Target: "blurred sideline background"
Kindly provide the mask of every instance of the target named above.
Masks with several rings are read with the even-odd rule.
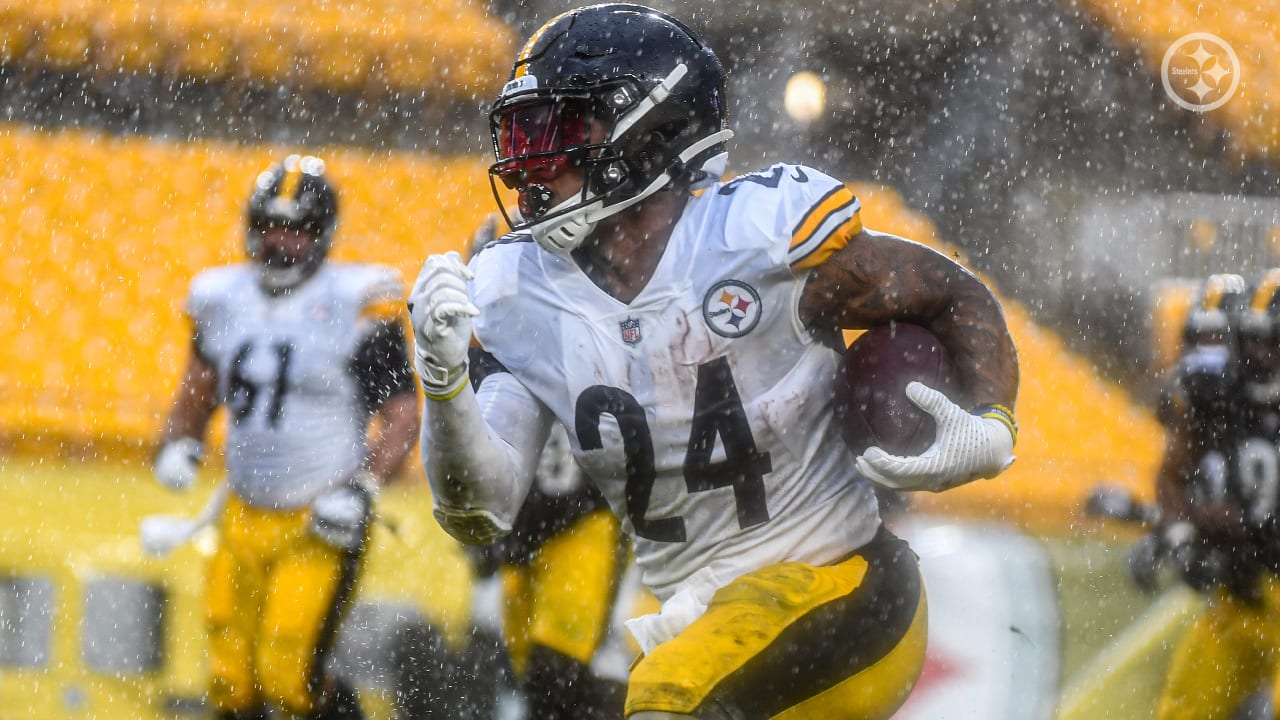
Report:
[[[243,258],[243,205],[256,172],[285,154],[302,150],[323,156],[341,197],[334,258],[388,263],[410,282],[427,254],[461,247],[494,204],[487,180],[487,110],[521,38],[568,4],[549,0],[345,0],[265,4],[239,0],[185,3],[156,0],[0,0],[0,285],[7,301],[0,315],[0,485],[12,498],[0,544],[0,687],[22,687],[36,705],[0,710],[0,717],[47,717],[104,704],[180,714],[199,704],[198,543],[163,562],[142,557],[133,534],[140,516],[155,512],[195,512],[204,497],[171,495],[149,479],[149,458],[190,342],[181,311],[189,280],[202,269]],[[1013,528],[1043,540],[1056,578],[1061,659],[1056,687],[1066,686],[1150,602],[1124,584],[1122,550],[1132,531],[1086,521],[1079,512],[1088,487],[1107,479],[1148,497],[1163,439],[1150,409],[1195,281],[1214,271],[1252,271],[1280,263],[1279,116],[1280,9],[1262,0],[1205,5],[1189,0],[869,0],[857,3],[653,3],[704,31],[730,69],[733,173],[780,160],[811,163],[854,184],[867,226],[917,239],[959,258],[999,290],[1023,363],[1018,461],[1002,478],[914,501],[921,514]],[[388,495],[363,629],[385,640],[397,617],[421,618],[457,646],[467,625],[467,574],[457,549],[432,523],[416,457]],[[1211,32],[1231,45],[1238,88],[1221,109],[1196,114],[1174,104],[1161,85],[1161,64],[1170,45],[1191,32]],[[346,659],[371,682],[391,671],[392,649],[368,646]],[[87,632],[96,597],[111,617],[145,618],[104,637]],[[87,577],[107,578],[97,592],[57,592]],[[220,470],[214,456],[204,479],[212,485]]]

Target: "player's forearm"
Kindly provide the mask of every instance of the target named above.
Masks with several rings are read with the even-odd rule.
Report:
[[[485,421],[474,393],[469,386],[453,398],[443,401],[427,401],[424,408],[420,442],[424,467],[431,486],[438,518],[450,533],[462,540],[480,540],[465,521],[451,523],[450,513],[463,514],[474,511],[492,514],[499,527],[510,528],[527,488],[523,487],[514,449],[495,434]]]
[[[896,320],[918,324],[930,330],[948,350],[966,391],[964,401],[971,406],[998,404],[1013,408],[1019,383],[1018,358],[998,300],[984,283],[958,263],[926,246],[896,236],[865,230],[813,272],[807,283],[799,308],[801,320],[814,332],[821,334],[848,329],[864,329]]]
[[[412,393],[403,393],[387,399],[380,408],[381,430],[370,440],[364,468],[384,482],[389,479],[400,467],[413,446],[415,440],[419,435],[419,415],[416,396]]]
[[[928,327],[952,353],[952,360],[958,374],[964,382],[969,401],[975,406],[998,404],[1013,409],[1016,403],[1019,380],[1019,365],[1016,350],[1006,324],[1002,309],[990,290],[975,277],[956,266],[958,272],[953,280],[957,288],[945,311],[936,316]]]
[[[193,352],[162,431],[160,441],[164,443],[184,438],[202,440],[215,407],[216,385],[216,376],[212,368]]]
[[[204,412],[202,407],[191,402],[185,398],[180,397],[171,410],[166,420],[160,439],[162,443],[185,438],[190,438],[202,441],[205,434],[210,413]]]

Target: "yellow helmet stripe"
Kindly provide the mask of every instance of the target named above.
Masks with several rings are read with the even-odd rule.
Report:
[[[1266,272],[1260,282],[1253,296],[1250,307],[1256,311],[1266,311],[1270,305],[1274,296],[1280,288],[1280,268],[1273,268]]]
[[[1204,309],[1219,309],[1226,294],[1231,293],[1242,293],[1245,289],[1245,284],[1242,277],[1237,274],[1214,274],[1207,279],[1203,300],[1200,306]]]
[[[527,73],[526,63],[530,56],[536,44],[550,27],[556,23],[562,18],[576,11],[577,10],[570,10],[554,17],[533,33],[525,43],[517,57],[516,62],[516,66],[513,78],[519,78],[525,76]]]
[[[286,163],[277,197],[293,200],[297,194],[302,174],[299,164],[295,163]]]

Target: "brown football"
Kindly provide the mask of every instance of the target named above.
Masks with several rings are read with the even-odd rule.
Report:
[[[835,413],[847,443],[857,454],[874,445],[896,455],[916,455],[927,449],[935,438],[936,427],[933,418],[906,397],[905,388],[910,381],[918,381],[958,401],[956,376],[947,351],[932,333],[918,325],[896,322],[868,330],[851,343],[844,355],[843,373],[836,383]]]

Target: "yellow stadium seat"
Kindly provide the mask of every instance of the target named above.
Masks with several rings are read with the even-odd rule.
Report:
[[[86,67],[90,61],[93,44],[93,27],[92,8],[80,5],[72,0],[64,0],[60,2],[37,3],[33,8],[37,40],[35,55],[38,62],[51,69],[67,72]]]
[[[22,8],[7,3],[0,7],[0,63],[9,64],[24,59],[34,43],[35,31],[31,16]]]
[[[238,67],[239,73],[248,79],[262,83],[291,84],[300,80],[300,53],[298,33],[291,25],[288,17],[279,12],[284,6],[272,5],[265,8],[258,6],[246,9],[241,17],[241,23],[237,29]]]
[[[234,16],[228,13],[196,6],[178,6],[167,9],[165,16],[173,70],[178,76],[204,80],[219,80],[225,78],[231,71],[235,53],[232,37]]]
[[[381,78],[389,91],[404,94],[416,93],[438,86],[442,79],[442,64],[436,56],[438,51],[435,34],[403,31],[389,38],[380,50],[381,62]]]
[[[152,5],[135,0],[117,1],[106,4],[97,16],[94,26],[97,48],[95,61],[102,66],[100,70],[117,70],[126,73],[160,73],[164,67],[168,50],[166,37],[158,25]]]
[[[445,67],[444,79],[453,95],[465,98],[469,97],[488,98],[495,94],[505,80],[509,69],[507,65],[514,53],[512,34],[503,24],[486,20],[477,20],[470,22],[460,22],[442,29],[435,42],[436,58]]]
[[[370,40],[371,32],[376,26],[344,13],[327,10],[314,13],[299,27],[301,48],[310,83],[340,92],[363,89],[370,76],[375,58]]]

